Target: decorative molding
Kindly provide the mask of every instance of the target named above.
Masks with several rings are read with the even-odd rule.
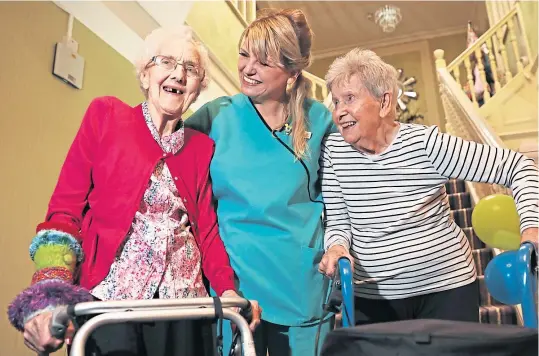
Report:
[[[466,33],[466,26],[458,26],[432,31],[423,31],[407,35],[393,36],[389,38],[380,40],[376,40],[360,43],[353,45],[346,46],[327,49],[317,51],[313,51],[313,56],[314,60],[318,60],[326,58],[332,58],[340,56],[357,47],[362,47],[372,49],[379,49],[392,46],[412,43],[420,41],[424,41],[435,38],[440,37]]]
[[[374,47],[370,49],[375,51],[377,55],[382,57],[411,52],[416,52],[429,51],[428,47],[428,43],[425,39],[424,41],[417,41],[405,43],[400,43],[392,46]]]

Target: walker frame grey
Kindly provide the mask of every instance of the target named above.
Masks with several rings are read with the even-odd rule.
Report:
[[[116,323],[183,320],[208,319],[216,319],[216,313],[214,298],[202,298],[176,299],[166,300],[160,299],[128,301],[101,301],[80,303],[72,306],[60,306],[54,309],[51,325],[51,334],[56,337],[63,338],[69,321],[77,317],[95,315],[85,322],[76,332],[70,347],[70,356],[85,356],[85,345],[92,332],[102,326]],[[256,356],[253,337],[247,322],[241,314],[229,308],[240,308],[246,311],[250,306],[249,301],[240,297],[228,298],[220,298],[223,310],[223,318],[229,320],[236,325],[241,337],[241,349],[244,356]],[[241,351],[234,349],[235,354]]]

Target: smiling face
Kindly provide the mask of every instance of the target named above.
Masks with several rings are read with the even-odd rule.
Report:
[[[175,119],[180,117],[198,97],[201,89],[201,73],[199,56],[195,47],[192,43],[178,40],[173,40],[160,45],[160,49],[155,58],[140,75],[142,87],[147,90],[147,97],[151,112],[168,119]],[[174,70],[168,68],[171,58],[179,63]],[[188,75],[186,68],[191,71],[198,69],[198,75]]]
[[[363,86],[357,76],[353,76],[347,81],[343,81],[333,86],[331,90],[333,101],[335,107],[333,111],[333,120],[340,132],[346,142],[354,146],[356,146],[361,139],[367,139],[376,137],[377,131],[381,124],[381,107],[380,100],[373,97]]]
[[[245,43],[240,47],[238,63],[238,71],[241,88],[241,92],[252,99],[258,102],[262,102],[268,99],[279,100],[286,94],[286,88],[288,83],[292,84],[296,76],[285,69],[283,65],[270,58],[266,61],[259,60],[257,56],[249,50]]]

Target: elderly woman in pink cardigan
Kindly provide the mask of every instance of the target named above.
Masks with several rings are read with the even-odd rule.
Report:
[[[206,86],[208,56],[201,44],[194,40],[189,29],[178,31],[156,30],[147,37],[145,50],[137,64],[138,79],[146,100],[136,107],[131,107],[113,97],[96,98],[90,105],[65,161],[44,222],[37,227],[37,234],[31,242],[30,254],[37,268],[30,287],[17,296],[8,309],[10,321],[24,336],[26,346],[38,353],[54,352],[65,341],[53,338],[49,331],[52,310],[55,306],[94,300],[117,300],[193,298],[209,296],[203,281],[203,273],[219,296],[236,296],[233,271],[219,233],[213,204],[209,168],[214,149],[214,142],[205,135],[184,127],[182,116]],[[118,324],[105,326],[95,331],[87,344],[86,354],[109,355],[213,355],[213,337],[210,323],[201,321],[177,321],[148,324]],[[255,301],[252,328],[258,324],[260,311]]]

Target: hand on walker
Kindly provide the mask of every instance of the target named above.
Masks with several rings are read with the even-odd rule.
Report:
[[[40,355],[48,355],[48,354],[56,351],[62,347],[64,340],[58,339],[52,336],[50,332],[50,327],[52,319],[52,312],[44,312],[30,319],[24,326],[23,336],[25,345],[30,349]]]
[[[259,305],[257,301],[251,300],[249,300],[250,304],[251,304],[252,314],[252,319],[249,326],[250,326],[251,331],[253,332],[260,323],[261,321],[261,317],[262,309]],[[241,297],[235,291],[231,290],[226,290],[228,291],[223,292],[222,297]],[[240,312],[240,308],[230,308],[239,313]]]
[[[353,265],[354,261],[353,257],[349,253],[348,249],[343,246],[339,245],[335,245],[330,247],[324,255],[319,265],[319,271],[327,276],[327,277],[332,278],[334,277],[337,269],[338,260],[342,257],[346,257],[350,260],[352,269],[353,271]]]
[[[539,247],[539,237],[538,239],[539,234],[539,230],[538,228],[530,227],[532,228],[528,228],[522,232],[521,237],[521,243],[528,242],[529,242],[533,243],[536,248]]]

